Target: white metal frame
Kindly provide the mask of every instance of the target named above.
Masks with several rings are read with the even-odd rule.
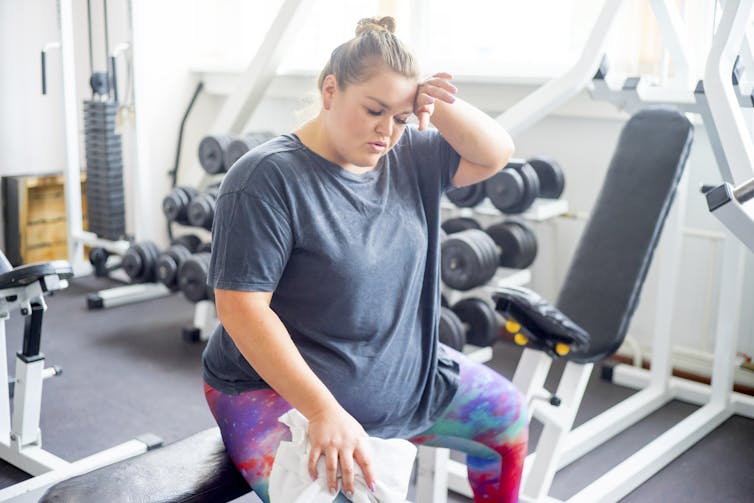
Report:
[[[48,487],[62,480],[142,453],[147,450],[147,444],[139,440],[132,440],[73,463],[66,461],[42,448],[42,436],[39,428],[43,380],[59,374],[54,367],[45,368],[44,356],[28,361],[17,354],[15,365],[16,371],[12,413],[9,387],[5,385],[8,381],[5,322],[10,316],[12,310],[19,309],[23,312],[31,313],[32,305],[40,305],[44,313],[47,309],[40,281],[44,281],[49,292],[67,288],[67,282],[56,275],[48,275],[39,281],[20,287],[7,288],[0,291],[0,384],[0,439],[0,458],[34,477],[0,490],[0,501],[36,502]]]
[[[660,247],[659,292],[651,371],[620,364],[613,369],[613,382],[641,388],[639,392],[579,427],[571,431],[593,364],[567,363],[556,393],[562,405],[555,407],[541,400],[551,395],[543,386],[552,362],[551,358],[537,350],[525,349],[512,382],[526,395],[530,413],[545,424],[535,452],[526,458],[520,496],[522,501],[558,501],[548,495],[554,475],[559,470],[674,399],[689,401],[702,407],[570,498],[569,502],[604,502],[617,501],[641,484],[733,414],[754,417],[754,398],[732,392],[734,361],[742,287],[742,247],[732,239],[725,242],[711,386],[672,377],[671,350],[671,317],[663,314],[671,312],[678,273],[678,258],[682,236],[682,212],[687,191],[688,176],[684,174]],[[620,3],[616,0],[607,0],[588,40],[581,58],[565,75],[546,84],[497,118],[514,136],[527,128],[585,88],[590,89],[594,97],[607,99],[631,112],[652,103],[673,103],[684,111],[702,115],[723,178],[728,182],[750,180],[754,149],[739,107],[741,101],[730,82],[737,49],[746,34],[745,61],[752,59],[747,27],[754,0],[728,0],[707,63],[704,82],[706,93],[694,93],[688,70],[687,45],[679,30],[680,22],[673,5],[661,0],[652,1],[652,7],[677,68],[672,90],[652,88],[643,83],[633,89],[613,88],[608,80],[591,83],[602,57],[605,43]],[[427,462],[434,462],[437,467],[420,469],[417,490],[417,502],[446,501],[446,494],[429,500],[424,494],[440,493],[449,480],[447,457],[437,454]],[[749,201],[738,202],[738,230],[746,229],[747,236],[754,235],[753,211]],[[751,191],[754,182],[748,181],[735,189],[739,194]],[[470,497],[470,490],[459,491]]]

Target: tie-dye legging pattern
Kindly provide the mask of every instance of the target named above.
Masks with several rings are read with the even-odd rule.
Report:
[[[468,478],[474,494],[474,501],[502,503],[518,501],[518,492],[528,438],[527,415],[521,395],[509,381],[485,365],[475,362],[458,352],[445,348],[450,357],[458,362],[460,367],[460,383],[458,391],[448,407],[428,430],[410,440],[414,443],[454,449],[467,453]],[[210,408],[219,426],[230,457],[259,497],[265,502],[269,502],[268,481],[275,453],[280,442],[290,440],[288,428],[278,422],[278,418],[292,407],[279,395],[271,389],[256,390],[234,395],[225,394],[205,384],[205,394]],[[341,495],[340,501],[348,501]]]

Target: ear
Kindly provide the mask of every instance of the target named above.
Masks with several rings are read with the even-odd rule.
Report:
[[[334,74],[328,74],[323,81],[321,92],[323,103],[323,108],[326,110],[330,110],[334,96],[337,91],[337,82]]]

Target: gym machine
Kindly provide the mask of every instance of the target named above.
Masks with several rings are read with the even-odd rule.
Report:
[[[161,444],[160,440],[152,435],[146,435],[72,463],[64,460],[43,449],[41,431],[39,427],[43,380],[62,374],[62,369],[56,366],[45,367],[45,355],[40,351],[43,315],[47,308],[45,296],[49,293],[65,289],[68,285],[67,280],[73,276],[73,270],[67,261],[57,261],[25,265],[13,268],[0,251],[0,349],[3,355],[0,359],[0,383],[13,383],[0,387],[0,458],[33,476],[32,478],[0,490],[0,501],[35,502],[48,487],[62,480],[129,458]],[[6,350],[5,322],[17,308],[25,320],[22,350],[16,354],[15,365],[16,377],[9,381]]]
[[[729,238],[724,245],[711,386],[672,377],[670,327],[672,310],[678,271],[682,225],[681,209],[685,206],[687,180],[680,179],[660,247],[659,285],[651,370],[620,364],[611,368],[611,380],[618,384],[639,388],[639,392],[577,428],[571,429],[593,363],[569,363],[555,395],[543,388],[553,357],[561,357],[554,345],[541,350],[525,348],[513,381],[527,396],[531,413],[543,422],[548,433],[542,435],[536,452],[527,457],[520,496],[522,501],[558,501],[548,495],[554,473],[676,398],[702,407],[572,497],[568,501],[616,501],[630,492],[733,414],[754,417],[754,399],[731,391],[742,286],[742,248]],[[553,79],[497,118],[514,137],[586,88],[595,99],[605,99],[630,112],[655,104],[671,104],[684,112],[698,114],[703,121],[725,185],[707,193],[711,211],[749,246],[753,232],[750,192],[752,158],[751,141],[740,106],[751,107],[750,89],[742,89],[743,77],[735,62],[752,11],[752,0],[727,2],[708,57],[703,86],[691,79],[687,45],[681,32],[681,19],[672,2],[656,0],[650,2],[676,70],[672,88],[653,86],[643,79],[628,79],[616,85],[603,60],[605,43],[621,4],[618,0],[606,0],[577,63],[561,77]],[[417,503],[445,502],[445,486],[468,496],[472,495],[463,475],[442,459],[421,469]],[[740,55],[745,69],[754,68],[749,34]],[[522,324],[514,322],[507,328],[520,333]],[[532,338],[521,333],[523,342]],[[511,312],[498,304],[500,311]]]

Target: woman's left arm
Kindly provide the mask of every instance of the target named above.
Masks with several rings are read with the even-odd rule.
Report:
[[[444,73],[439,73],[419,85],[415,105],[415,113],[419,119],[419,129],[423,130],[430,120],[461,158],[458,169],[451,182],[456,187],[470,185],[484,180],[494,175],[507,164],[514,151],[514,145],[510,136],[497,121],[475,107],[455,97],[456,88],[449,82],[451,75]]]

